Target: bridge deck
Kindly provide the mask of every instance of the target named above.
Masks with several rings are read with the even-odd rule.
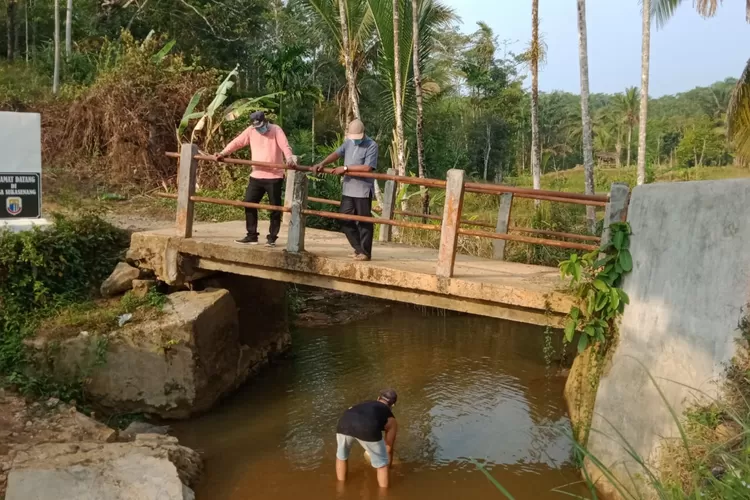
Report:
[[[153,269],[162,279],[175,272],[169,269],[170,255],[180,254],[183,258],[180,273],[189,275],[191,270],[220,271],[339,290],[375,297],[535,324],[560,326],[563,315],[571,308],[572,300],[565,292],[557,269],[458,255],[453,278],[438,278],[435,274],[437,250],[390,243],[374,245],[372,262],[357,262],[350,258],[351,250],[343,234],[307,228],[305,241],[306,252],[299,254],[287,253],[284,227],[276,248],[241,245],[233,241],[244,234],[244,220],[224,223],[195,225],[193,238],[187,239],[175,236],[174,229],[164,229],[133,234],[129,257],[140,261],[142,266]],[[262,239],[267,232],[267,223],[261,222],[259,229]]]

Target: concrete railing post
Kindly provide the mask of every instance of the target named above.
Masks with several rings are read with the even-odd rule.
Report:
[[[294,184],[296,176],[300,175],[304,176],[305,173],[292,170],[288,170],[286,173],[286,181],[284,199],[284,207],[291,209],[292,205],[293,196],[294,188]],[[291,218],[291,212],[284,212],[282,216],[282,223],[284,226],[288,226]]]
[[[447,178],[445,200],[437,265],[436,272],[437,276],[448,278],[452,277],[454,268],[458,239],[458,232],[460,224],[464,194],[464,178],[465,174],[463,170],[452,169],[447,172]]]
[[[383,203],[381,217],[386,220],[392,220],[394,217],[397,183],[393,180],[388,180],[385,184],[385,188],[383,196]],[[392,237],[392,232],[393,226],[387,225],[380,225],[379,232],[379,241],[384,242],[390,242]],[[387,174],[390,175],[397,175],[395,169],[388,169]]]
[[[610,233],[609,228],[610,224],[618,222],[625,222],[627,217],[627,212],[630,196],[630,190],[628,185],[624,183],[613,183],[611,186],[610,199],[605,208],[604,225],[602,234],[601,245],[603,246],[609,243]]]
[[[298,253],[305,250],[305,236],[306,216],[301,212],[307,208],[308,186],[308,177],[302,172],[298,172],[293,177],[291,204],[291,210],[288,229],[287,251],[291,253]]]
[[[185,238],[192,238],[194,212],[194,202],[190,199],[195,193],[195,184],[197,165],[198,161],[194,158],[198,153],[198,146],[194,144],[189,144],[185,143],[181,145],[180,154],[180,160],[178,174],[178,189],[177,204],[176,223],[178,234]]]
[[[507,234],[509,230],[511,211],[513,199],[513,193],[504,193],[500,195],[500,201],[497,218],[496,233],[501,234]],[[497,260],[505,260],[505,249],[507,241],[497,239],[493,241],[493,257]]]

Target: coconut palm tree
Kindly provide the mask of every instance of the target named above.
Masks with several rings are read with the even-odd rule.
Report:
[[[621,119],[628,131],[627,142],[627,166],[631,167],[631,158],[632,136],[634,127],[639,123],[639,111],[638,90],[635,86],[626,89],[625,93],[617,95],[617,107],[619,111]]]
[[[73,4],[73,0],[67,0],[66,17],[66,35],[65,56],[67,61],[70,58],[72,50],[72,22]]]
[[[395,133],[395,150],[396,154],[395,169],[400,176],[406,175],[405,147],[404,138],[403,117],[402,96],[401,92],[394,92],[394,99]],[[401,52],[400,47],[400,22],[401,0],[393,0],[392,4],[393,34],[394,87],[397,89],[402,89],[400,65]]]
[[[594,194],[594,168],[592,123],[589,105],[589,80],[587,46],[586,0],[577,0],[579,45],[579,53],[581,88],[582,136],[584,164],[585,190],[586,194]],[[596,227],[596,218],[595,207],[587,205],[587,218],[589,226],[589,230],[593,233]]]
[[[383,101],[380,107],[384,126],[393,125],[395,133],[394,141],[398,140],[398,118],[400,114],[402,120],[406,117],[413,116],[416,101],[409,98],[415,87],[409,85],[413,77],[413,39],[412,30],[414,24],[411,19],[412,9],[403,9],[398,13],[399,25],[397,42],[394,38],[394,6],[400,3],[389,0],[366,0],[369,5],[378,42],[378,56],[375,62],[375,73],[383,88],[388,90],[382,95]],[[455,18],[453,12],[435,0],[422,0],[418,10],[418,18],[417,22],[421,65],[429,58],[435,45],[436,32]],[[399,113],[396,109],[397,99],[400,103],[401,109]],[[402,164],[396,159],[394,165]],[[394,147],[394,153],[398,154],[398,149]],[[405,146],[402,150],[405,157]],[[403,18],[404,24],[399,23]]]
[[[642,0],[642,32],[642,67],[641,84],[639,142],[637,172],[637,184],[641,185],[645,183],[645,172],[647,148],[647,118],[650,57],[651,0]]]
[[[351,112],[355,118],[360,118],[356,82],[356,76],[354,72],[352,60],[352,43],[349,34],[347,9],[349,2],[346,0],[338,0],[339,10],[339,16],[341,39],[342,50],[344,58],[346,78],[347,82],[349,103]]]
[[[425,178],[424,163],[424,150],[423,127],[424,116],[422,89],[422,83],[420,63],[419,24],[419,9],[418,0],[411,0],[412,12],[412,43],[413,53],[412,57],[413,75],[413,80],[415,92],[416,112],[416,132],[418,171],[418,178]],[[420,188],[422,201],[422,213],[429,213],[429,196],[427,188],[423,186]]]
[[[744,158],[750,158],[750,59],[736,85],[731,97],[727,113],[728,137],[735,142],[737,155]],[[684,0],[651,0],[651,11],[658,26],[662,26],[671,18],[678,6],[682,4]],[[711,18],[715,13],[721,0],[699,0],[693,3],[700,15]],[[746,0],[745,12],[746,20],[750,23],[750,0]]]
[[[6,10],[6,21],[7,43],[7,59],[11,62],[14,58],[16,49],[15,44],[14,35],[16,31],[16,16],[18,1],[16,0],[8,0]]]
[[[533,180],[533,189],[541,189],[541,151],[539,135],[539,107],[538,76],[540,53],[539,26],[539,0],[532,0],[532,36],[530,56],[530,61],[532,77],[531,102],[531,126],[532,130],[531,145],[531,165]]]
[[[341,59],[344,63],[346,78],[346,86],[345,97],[342,101],[343,124],[351,118],[360,118],[359,102],[357,87],[358,73],[365,63],[368,46],[372,37],[372,16],[367,4],[364,0],[307,0],[307,3],[325,28],[334,39],[339,47]]]
[[[60,11],[59,0],[54,0],[54,58],[53,81],[53,94],[57,94],[59,89],[60,73]]]

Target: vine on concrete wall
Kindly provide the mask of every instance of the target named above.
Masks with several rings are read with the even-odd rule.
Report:
[[[629,248],[631,229],[627,222],[610,224],[610,241],[599,249],[579,257],[576,253],[559,265],[562,277],[570,277],[570,284],[579,300],[578,305],[571,308],[565,328],[566,342],[572,342],[576,330],[581,332],[578,344],[579,353],[583,352],[590,344],[606,344],[614,335],[614,321],[624,310],[625,305],[629,303],[629,297],[620,287],[624,274],[632,270],[633,264]]]

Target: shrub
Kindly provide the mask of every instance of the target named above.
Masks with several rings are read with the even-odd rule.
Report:
[[[71,104],[52,106],[43,115],[43,151],[48,162],[57,165],[74,165],[78,176],[89,176],[108,184],[121,183],[152,185],[156,182],[169,180],[176,172],[176,162],[163,156],[166,151],[177,151],[175,130],[182,117],[182,113],[194,93],[201,88],[212,86],[217,78],[216,71],[190,68],[180,54],[164,55],[159,52],[165,41],[152,38],[138,44],[128,32],[121,34],[121,51],[115,61],[104,63],[93,84],[82,92]]]
[[[55,216],[54,225],[46,230],[36,230],[18,233],[0,232],[0,373],[5,375],[20,371],[25,360],[21,341],[33,330],[38,319],[55,311],[64,305],[91,297],[102,280],[110,273],[128,245],[128,234],[93,215],[85,215],[75,218]]]

